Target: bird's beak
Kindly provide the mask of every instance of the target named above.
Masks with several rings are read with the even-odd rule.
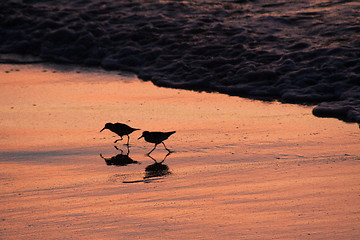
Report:
[[[99,131],[101,132],[105,129],[107,128],[105,127],[101,130]]]
[[[143,135],[139,137],[138,140],[142,138],[143,136]]]

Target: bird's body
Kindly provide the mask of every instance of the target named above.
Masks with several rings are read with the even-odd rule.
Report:
[[[128,140],[127,145],[129,144],[129,134],[130,134],[135,131],[140,129],[133,128],[125,124],[121,123],[106,123],[104,128],[99,132],[101,132],[106,129],[107,129],[115,133],[121,137],[120,139],[115,140],[115,143],[120,140],[122,140],[124,135],[126,135],[128,136]]]
[[[171,135],[175,133],[175,131],[169,132],[152,132],[144,131],[143,134],[143,138],[144,136],[145,141],[156,144],[159,144],[165,140]]]
[[[175,133],[175,131],[167,132],[154,132],[144,131],[141,137],[137,138],[139,139],[143,137],[144,137],[145,141],[146,141],[150,143],[154,143],[155,145],[153,149],[147,154],[149,154],[154,150],[158,144],[162,143],[167,151],[171,152],[165,145],[164,141],[170,137],[171,135]]]

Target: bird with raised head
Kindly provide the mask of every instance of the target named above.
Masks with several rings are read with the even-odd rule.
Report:
[[[164,141],[170,137],[170,136],[176,132],[177,131],[165,132],[153,132],[145,131],[141,134],[143,135],[139,137],[138,140],[144,137],[145,141],[146,141],[150,143],[154,143],[155,145],[153,149],[148,153],[148,155],[152,152],[154,151],[158,144],[162,143],[167,151],[170,152],[172,151],[168,149],[163,141]]]
[[[106,123],[104,128],[101,130],[99,131],[101,132],[106,129],[107,129],[115,133],[120,136],[120,139],[115,140],[114,143],[115,143],[120,140],[123,140],[123,136],[127,134],[128,140],[126,145],[129,145],[129,134],[130,134],[135,131],[139,130],[141,129],[133,128],[125,124],[121,123]]]

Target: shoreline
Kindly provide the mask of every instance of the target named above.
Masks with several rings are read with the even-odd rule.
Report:
[[[340,103],[338,105],[332,101],[317,102],[319,101],[309,102],[299,99],[288,100],[273,98],[270,96],[267,97],[227,92],[228,91],[199,89],[184,86],[168,85],[164,83],[162,84],[157,84],[150,80],[145,78],[143,79],[139,78],[136,73],[122,70],[107,69],[101,66],[88,66],[78,63],[73,63],[49,62],[40,58],[29,55],[9,54],[0,54],[0,65],[18,66],[27,65],[36,65],[50,68],[51,69],[58,69],[61,71],[68,71],[71,69],[82,69],[86,72],[102,72],[108,74],[113,74],[123,76],[133,77],[144,82],[150,82],[155,86],[160,88],[175,89],[183,91],[192,91],[200,93],[204,92],[216,94],[221,94],[232,97],[236,97],[253,101],[272,102],[277,102],[283,104],[294,104],[300,106],[312,107],[312,113],[315,117],[322,118],[332,118],[348,123],[358,123],[360,129],[360,120],[357,119],[357,110],[353,104],[346,102],[342,105],[340,100],[336,101]],[[6,71],[9,73],[12,71]]]

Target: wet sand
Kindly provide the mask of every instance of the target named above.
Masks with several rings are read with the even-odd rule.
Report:
[[[312,107],[255,101],[213,93],[203,93],[154,87],[150,82],[141,82],[134,76],[68,66],[53,66],[1,65],[0,70],[1,93],[0,98],[0,166],[1,202],[0,239],[220,239],[356,239],[360,237],[359,223],[360,181],[360,130],[358,125],[345,123],[335,119],[317,118],[311,114]],[[114,148],[115,135],[108,131],[99,132],[106,122],[118,121],[143,130],[158,131],[178,131],[166,141],[166,146],[175,152],[167,156],[162,144],[150,155],[159,162],[166,157],[164,164],[170,169],[154,176],[144,170],[155,161],[146,155],[154,146],[138,139],[142,131],[131,133],[129,150],[121,141],[115,145],[131,158],[140,163],[123,166],[108,166],[99,154],[108,159],[122,152]]]

